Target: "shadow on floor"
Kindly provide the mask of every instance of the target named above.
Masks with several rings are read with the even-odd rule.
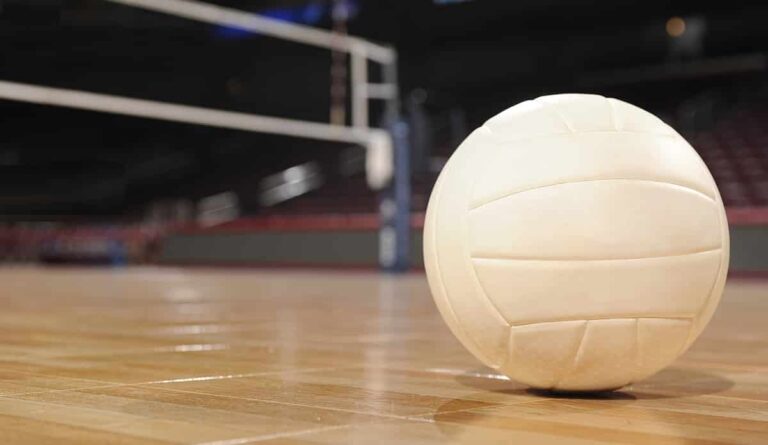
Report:
[[[666,409],[673,398],[692,397],[723,392],[734,386],[733,381],[713,373],[682,368],[669,368],[650,378],[617,391],[567,393],[532,389],[503,377],[489,369],[485,368],[456,376],[456,381],[466,387],[499,395],[490,406],[466,410],[465,400],[452,400],[438,407],[430,419],[446,438],[456,442],[487,443],[503,439],[500,443],[528,443],[532,441],[569,441],[576,437],[593,440],[597,438],[610,442],[655,443],[659,438],[702,439],[698,425],[690,425],[676,413]],[[683,400],[683,404],[697,403]]]
[[[596,400],[622,400],[670,398],[696,395],[715,394],[729,389],[735,384],[730,379],[710,372],[672,367],[661,371],[647,379],[641,381],[615,391],[583,392],[565,392],[544,390],[529,388],[511,380],[504,380],[503,376],[487,368],[470,371],[456,377],[456,381],[462,385],[482,390],[506,393],[512,395],[530,395],[542,398]]]

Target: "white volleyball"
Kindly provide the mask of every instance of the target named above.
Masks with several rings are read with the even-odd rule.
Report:
[[[594,95],[569,94],[542,97],[519,104],[488,120],[461,144],[442,171],[429,200],[424,233],[424,255],[429,284],[438,308],[454,335],[481,361],[516,380],[537,388],[580,391],[618,388],[651,375],[672,362],[688,348],[709,321],[721,296],[728,268],[729,246],[728,228],[722,200],[709,171],[694,149],[675,131],[652,114],[620,100]]]

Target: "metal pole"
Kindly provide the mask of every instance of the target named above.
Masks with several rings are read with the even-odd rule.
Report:
[[[367,128],[369,125],[368,100],[368,88],[367,55],[365,47],[356,45],[351,53],[351,75],[352,97],[352,126],[356,128]]]
[[[382,76],[384,85],[391,85],[393,89],[392,94],[386,99],[385,106],[385,123],[387,127],[398,121],[400,116],[399,107],[400,109],[400,95],[398,75],[398,64],[396,52],[392,50],[392,59],[387,63],[382,64]]]

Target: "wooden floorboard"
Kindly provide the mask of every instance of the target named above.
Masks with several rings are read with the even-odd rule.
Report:
[[[142,268],[100,269],[9,267],[0,269],[0,444],[188,444],[233,445],[253,443],[290,444],[386,443],[391,444],[489,443],[768,444],[768,280],[730,279],[720,308],[697,344],[671,367],[650,378],[615,393],[573,397],[554,396],[530,390],[484,367],[462,348],[446,328],[432,303],[424,275],[387,276],[370,272]]]

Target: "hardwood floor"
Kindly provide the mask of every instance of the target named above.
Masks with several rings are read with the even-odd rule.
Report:
[[[691,350],[667,370],[619,392],[567,398],[534,392],[483,367],[458,344],[438,316],[422,274],[394,277],[365,272],[172,269],[56,269],[9,267],[0,270],[0,444],[89,444],[188,443],[226,445],[250,444],[497,443],[768,444],[768,281],[731,279],[712,323]]]

